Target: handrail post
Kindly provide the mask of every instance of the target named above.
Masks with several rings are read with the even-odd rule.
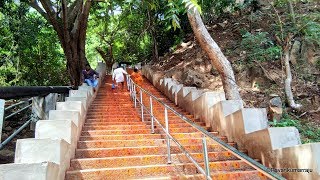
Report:
[[[167,108],[166,105],[164,110],[165,110],[164,114],[165,112],[165,120],[166,128],[167,142],[167,146],[168,160],[168,164],[171,164],[171,152],[170,147],[171,147],[170,143],[169,130],[168,114]]]
[[[154,125],[153,110],[152,98],[150,95],[150,110],[151,124],[151,133],[154,134]]]
[[[204,134],[202,139],[203,151],[204,161],[205,167],[206,177],[207,179],[211,179],[210,176],[209,160],[208,155],[207,145],[206,141],[206,137]]]
[[[132,82],[131,78],[127,78],[129,79],[129,88],[128,86],[129,89],[131,100],[133,100],[132,85]]]
[[[130,78],[128,74],[127,76],[127,88],[129,91],[130,85],[128,84],[130,84],[129,80],[130,82]]]
[[[0,144],[1,142],[1,138],[3,125],[4,117],[4,113],[5,107],[4,109],[5,101],[6,100],[0,99]]]
[[[141,88],[140,89],[140,98],[141,112],[141,116],[142,122],[144,122],[144,118],[143,105],[143,96]]]
[[[133,86],[133,92],[134,96],[133,94],[134,100],[134,106],[136,109],[137,104],[136,95],[136,87],[134,83]]]

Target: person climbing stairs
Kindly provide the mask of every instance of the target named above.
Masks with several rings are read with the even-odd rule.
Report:
[[[66,180],[122,179],[207,179],[181,150],[177,144],[170,140],[170,147],[171,159],[169,164],[168,162],[167,136],[163,131],[160,125],[154,122],[154,133],[151,133],[152,129],[151,115],[144,111],[143,122],[141,116],[141,109],[138,102],[136,109],[129,92],[113,92],[111,88],[111,76],[107,76],[105,84],[100,88],[96,97],[88,111],[87,118],[82,130],[77,146],[75,158],[71,160],[71,165],[69,169],[66,173]],[[268,179],[265,175],[244,161],[238,158],[215,142],[207,138],[210,178],[215,179]],[[203,168],[205,169],[202,143],[203,135],[196,129],[170,111],[168,114],[168,123],[171,136],[177,140],[183,147],[199,164]],[[183,109],[177,107],[159,91],[146,80],[144,80],[142,86],[145,89],[178,112],[190,119],[198,125],[208,130],[204,123],[187,114]],[[165,117],[163,104],[153,101],[153,114],[164,127]],[[150,102],[147,96],[143,96],[143,102],[146,103],[146,107],[150,107]],[[220,137],[222,141],[227,142],[227,137]],[[220,135],[216,132],[210,133],[216,136]],[[235,146],[233,142],[228,145]]]

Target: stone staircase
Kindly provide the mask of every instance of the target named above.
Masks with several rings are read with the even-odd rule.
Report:
[[[145,113],[143,123],[141,117],[141,109],[139,105],[135,108],[128,91],[116,92],[111,89],[111,77],[108,76],[105,84],[101,86],[100,90],[88,110],[87,116],[78,141],[75,156],[71,161],[69,170],[66,173],[66,180],[95,179],[205,179],[205,176],[200,173],[194,164],[190,162],[186,155],[182,153],[177,145],[171,141],[171,164],[168,163],[166,136],[157,123],[154,124],[155,130],[154,134],[151,133],[151,125],[150,116]],[[210,173],[212,179],[267,179],[267,177],[216,143],[207,139]],[[191,155],[204,168],[204,161],[202,143],[202,134],[190,125],[179,118],[173,112],[168,112],[170,133]],[[200,121],[176,106],[151,84],[145,80],[143,87],[174,109],[192,120],[197,124],[208,130],[204,123]],[[154,102],[153,107],[154,116],[158,119],[161,124],[164,124],[164,107],[158,103]],[[149,99],[145,96],[143,96],[144,103],[149,107],[150,106]],[[220,139],[227,142],[227,138],[221,135]],[[218,132],[210,132],[217,136]],[[228,145],[235,146],[233,142]]]
[[[224,92],[201,89],[194,87],[189,87],[179,83],[174,79],[165,76],[163,72],[156,69],[149,65],[145,65],[142,69],[142,74],[160,91],[173,102],[178,106],[191,114],[196,118],[203,122],[213,131],[219,132],[219,136],[226,136],[229,142],[235,142],[238,149],[245,153],[253,159],[259,159],[264,166],[268,167],[271,172],[276,172],[287,179],[320,179],[320,143],[311,143],[301,144],[299,132],[297,128],[293,127],[270,127],[268,124],[267,112],[265,108],[245,108],[241,100],[227,100],[225,96]]]

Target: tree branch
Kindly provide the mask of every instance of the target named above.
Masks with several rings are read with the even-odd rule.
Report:
[[[30,2],[29,0],[29,5],[36,10],[48,21],[49,21],[49,18],[46,12],[41,8],[40,7],[36,0],[31,0]]]
[[[60,39],[63,39],[63,33],[60,25],[59,22],[58,22],[56,17],[54,11],[51,11],[53,8],[48,5],[52,3],[47,1],[51,1],[49,0],[40,0],[41,3],[46,12],[47,16],[48,14],[48,19],[51,23],[56,31],[57,31],[58,35],[59,37],[60,35]]]
[[[83,0],[78,0],[74,2],[68,9],[68,21],[70,22],[74,22],[81,8],[79,8],[83,6]]]

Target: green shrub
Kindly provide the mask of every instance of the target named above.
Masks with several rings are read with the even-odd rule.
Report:
[[[298,120],[292,119],[288,114],[284,114],[281,120],[278,122],[275,120],[269,124],[273,127],[296,127],[298,130],[300,134],[303,145],[305,143],[320,142],[320,129],[315,127],[313,127],[307,124],[303,124]]]
[[[241,46],[244,51],[246,51],[246,58],[248,62],[251,62],[256,60],[259,61],[275,60],[280,58],[281,48],[273,43],[271,39],[267,37],[268,33],[266,32],[261,32],[254,34],[248,33],[250,32],[244,32],[242,36]]]

